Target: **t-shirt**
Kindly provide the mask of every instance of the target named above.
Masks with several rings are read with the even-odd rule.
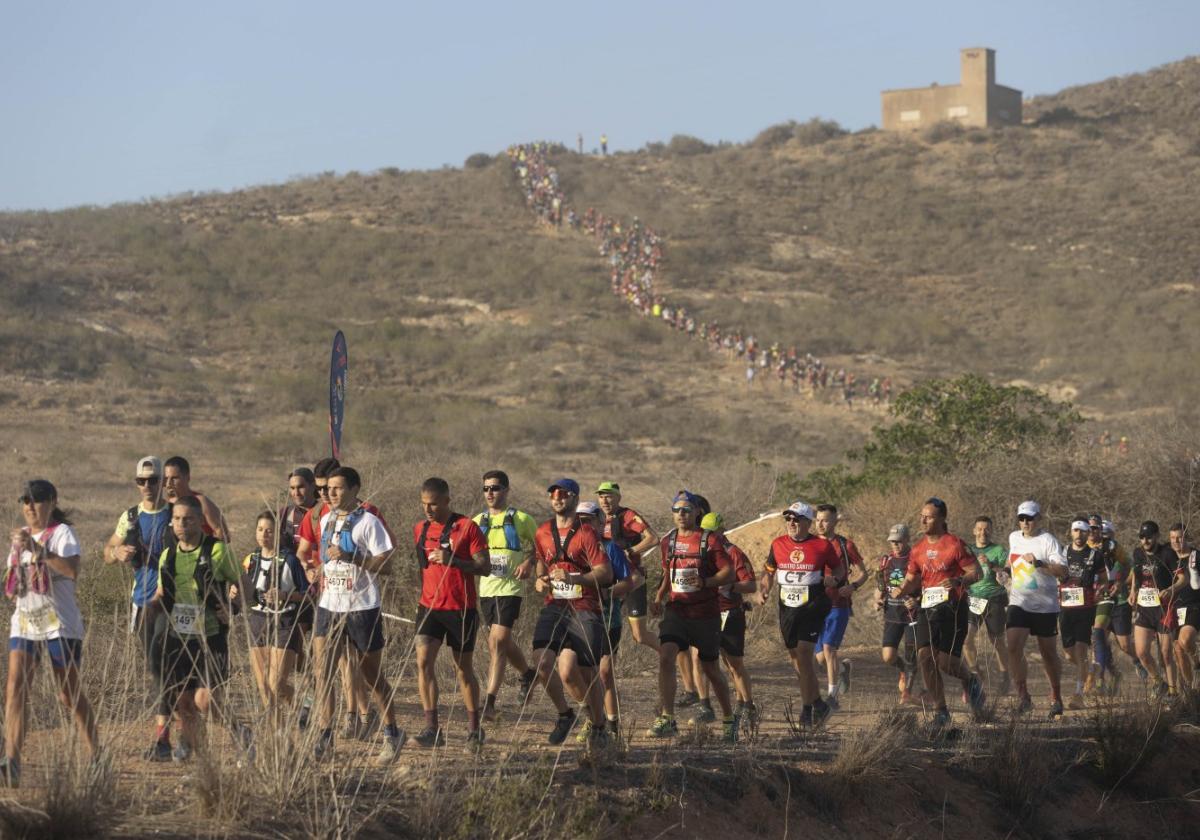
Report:
[[[720,612],[717,589],[704,587],[704,579],[714,576],[721,569],[729,567],[732,562],[721,539],[713,532],[695,531],[685,535],[673,530],[660,541],[661,568],[668,583],[667,607],[686,618],[706,618],[718,616]],[[702,536],[706,541],[706,548],[701,552]]]
[[[1117,584],[1111,596],[1104,594],[1100,600],[1107,602],[1126,603],[1128,595],[1128,578],[1130,570],[1129,560],[1123,549],[1114,539],[1104,539],[1099,542],[1089,539],[1088,543],[1089,547],[1100,548],[1107,568],[1109,581]],[[1109,587],[1103,587],[1105,593]]]
[[[310,518],[311,508],[304,508],[292,503],[290,503],[280,509],[277,519],[279,527],[279,547],[295,553],[298,549],[300,536],[300,530],[305,520]]]
[[[1011,533],[1009,539],[1009,564],[1011,579],[1009,605],[1034,613],[1056,613],[1060,611],[1058,579],[1043,568],[1037,568],[1022,557],[1027,553],[1044,564],[1064,565],[1068,564],[1058,541],[1050,532],[1044,532],[1032,537],[1026,537],[1018,530]]]
[[[826,575],[836,576],[841,570],[840,561],[831,544],[826,540],[811,534],[798,542],[789,535],[785,534],[776,538],[772,543],[765,564],[766,571],[775,577],[779,588],[780,608],[800,608],[814,602],[828,603],[828,596],[823,581]]]
[[[522,596],[524,582],[513,577],[515,570],[523,561],[526,554],[532,551],[538,523],[528,514],[516,509],[511,520],[516,533],[519,550],[508,549],[508,536],[504,524],[506,512],[490,516],[490,525],[484,536],[491,561],[491,574],[478,580],[478,593],[480,597]],[[474,523],[479,524],[484,514],[480,513],[474,517]]]
[[[603,530],[602,538],[615,541],[623,548],[627,549],[638,544],[644,537],[649,527],[642,516],[632,509],[622,507],[611,517],[606,517]]]
[[[1167,589],[1173,582],[1176,570],[1180,567],[1180,558],[1169,545],[1160,543],[1149,554],[1140,547],[1134,548],[1132,560],[1133,581],[1136,589],[1150,587],[1161,591]]]
[[[84,639],[84,625],[76,599],[76,580],[59,574],[43,563],[37,573],[50,575],[46,593],[34,593],[30,587],[35,570],[34,555],[28,551],[22,551],[19,560],[19,569],[25,584],[25,594],[17,596],[10,624],[10,637],[43,640],[61,638]],[[33,539],[46,546],[47,551],[63,558],[79,556],[82,551],[77,537],[70,525],[60,524],[52,528],[32,532]]]
[[[734,583],[744,583],[754,580],[754,570],[751,562],[745,553],[737,546],[727,540],[723,540],[725,548],[729,556],[734,569]],[[718,588],[718,607],[721,612],[733,609],[739,609],[743,606],[744,596],[738,592],[734,592],[732,584]]]
[[[1068,577],[1059,583],[1060,606],[1065,609],[1076,609],[1094,606],[1096,602],[1096,583],[1106,578],[1107,573],[1102,552],[1096,548],[1086,545],[1082,548],[1076,548],[1071,544],[1064,550],[1068,568]]]
[[[980,598],[991,598],[1005,593],[1005,588],[996,579],[996,571],[1006,568],[1008,554],[1004,546],[997,544],[991,543],[984,547],[968,546],[976,558],[981,572],[981,578],[968,587],[968,594],[973,597]]]
[[[381,603],[378,575],[357,564],[344,561],[323,562],[329,545],[336,540],[344,553],[350,548],[358,561],[392,552],[394,545],[382,520],[365,505],[347,516],[339,517],[335,511],[321,515],[319,549],[313,556],[320,556],[323,584],[318,606],[332,612],[345,613],[378,608]],[[346,521],[355,518],[347,538],[343,538]]]
[[[916,575],[920,579],[922,591],[921,603],[923,607],[937,606],[934,602],[938,595],[944,596],[940,600],[959,599],[965,594],[962,586],[946,586],[949,580],[960,577],[977,568],[977,561],[964,542],[957,536],[947,533],[932,541],[926,536],[921,537],[910,547],[908,573]]]
[[[910,552],[906,551],[899,555],[888,554],[881,557],[878,564],[877,579],[879,585],[886,598],[886,605],[894,607],[904,607],[904,598],[897,599],[890,596],[892,590],[903,586],[906,578],[910,559]]]
[[[1180,557],[1180,567],[1184,573],[1184,587],[1178,592],[1175,602],[1176,607],[1200,607],[1200,551],[1191,548],[1188,553]]]
[[[158,560],[164,548],[164,540],[171,527],[171,507],[167,504],[155,510],[148,510],[139,503],[136,519],[138,524],[137,544],[142,550],[143,562],[133,570],[134,580],[131,595],[132,604],[139,607],[147,605],[154,598],[158,582]],[[128,544],[130,527],[128,511],[124,511],[119,517],[114,533],[124,544]]]
[[[299,603],[288,603],[281,607],[273,608],[266,605],[263,598],[266,592],[276,588],[281,595],[307,591],[309,584],[302,565],[292,550],[278,551],[274,557],[263,557],[260,549],[244,557],[242,565],[254,585],[254,592],[245,594],[252,604],[251,610],[261,613],[292,613],[298,609]]]
[[[187,552],[175,546],[174,585],[174,605],[169,617],[171,626],[176,634],[185,637],[197,637],[201,635],[201,627],[205,636],[215,636],[219,630],[219,622],[214,611],[201,601],[199,586],[194,576],[203,546],[201,544]],[[240,571],[236,560],[225,543],[218,540],[213,542],[210,554],[210,567],[213,580],[228,583],[238,583],[240,576]],[[171,549],[166,549],[161,556],[159,563],[160,570],[166,567]],[[160,574],[159,591],[161,597],[163,582]]]
[[[426,562],[421,566],[422,588],[419,604],[431,610],[474,610],[477,605],[475,575],[469,571],[439,563]],[[469,518],[460,515],[450,528],[450,548],[453,557],[465,562],[471,562],[474,555],[488,551],[488,543],[479,527]],[[415,524],[413,528],[414,546],[425,530],[425,542],[416,550],[424,552],[424,557],[440,556],[442,535],[447,525],[434,521],[429,522],[423,521]]]
[[[331,508],[328,503],[323,503],[319,509],[315,526],[311,508],[303,518],[297,530],[297,551],[301,540],[306,541],[315,548],[319,542],[317,528]],[[379,509],[370,502],[362,502],[361,506],[380,520],[386,530],[387,524]],[[315,549],[310,556],[308,562],[309,568],[316,568],[320,564],[318,553]]]
[[[609,561],[598,535],[590,526],[577,521],[569,528],[558,528],[554,518],[540,524],[535,536],[535,552],[537,557],[550,571],[561,568],[569,573],[586,574],[594,568],[607,566]],[[546,604],[568,605],[576,610],[599,612],[601,607],[600,594],[596,587],[580,584],[572,584],[565,581],[553,581],[545,600]],[[553,530],[557,530],[562,547],[562,554],[558,551],[553,535]],[[573,529],[574,535],[567,539]]]
[[[836,552],[844,572],[839,577],[838,588],[846,584],[852,566],[865,570],[863,558],[853,541],[840,535],[835,535],[830,541]],[[831,599],[833,608],[843,607],[852,609],[853,596],[842,596],[835,588],[828,592]],[[845,550],[843,554],[843,545]]]

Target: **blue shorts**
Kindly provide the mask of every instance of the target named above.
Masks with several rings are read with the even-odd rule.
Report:
[[[850,607],[835,607],[830,610],[825,620],[823,628],[816,644],[818,651],[826,645],[835,649],[840,648],[846,632],[850,616]]]
[[[17,637],[11,637],[9,651],[19,651],[27,655],[32,655],[37,662],[40,658],[40,654],[43,647],[48,651],[52,667],[56,669],[65,669],[70,664],[78,667],[82,660],[82,640],[64,638],[41,641]]]

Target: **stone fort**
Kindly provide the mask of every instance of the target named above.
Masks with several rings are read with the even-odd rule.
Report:
[[[995,84],[995,52],[992,48],[963,48],[960,52],[961,72],[960,84],[954,85],[932,85],[928,87],[882,91],[882,126],[884,130],[906,130],[922,128],[943,121],[955,121],[966,126],[979,127],[1020,124],[1022,119],[1022,91]]]

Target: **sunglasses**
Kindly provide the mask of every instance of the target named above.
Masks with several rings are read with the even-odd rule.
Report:
[[[484,485],[482,489],[484,493],[496,493],[501,492],[507,488],[501,485]]]
[[[692,513],[693,509],[689,507],[673,507],[670,511],[674,514],[688,514]]]
[[[316,485],[316,493],[319,495],[327,495],[329,490],[328,485]]]
[[[555,498],[566,498],[574,496],[575,494],[565,489],[556,487],[550,490],[549,493],[550,497]]]
[[[139,486],[158,484],[160,481],[159,477],[139,477],[135,479],[135,483]]]
[[[1036,517],[1028,515],[1022,514],[1017,517],[1018,522],[1033,521]]]

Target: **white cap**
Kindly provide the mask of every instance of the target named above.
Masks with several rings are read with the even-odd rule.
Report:
[[[162,462],[157,456],[145,456],[138,461],[135,470],[135,477],[140,478],[161,477],[163,472]]]
[[[798,517],[804,517],[811,521],[815,518],[814,512],[812,507],[806,503],[801,501],[797,501],[784,510],[783,514],[791,514]]]
[[[1018,517],[1022,515],[1035,517],[1040,515],[1041,511],[1040,505],[1036,501],[1028,500],[1023,502],[1018,506],[1017,513]]]
[[[599,515],[600,511],[599,505],[593,501],[582,501],[577,505],[576,512],[579,515],[586,515],[595,516]]]
[[[1102,533],[1110,535],[1115,535],[1115,528],[1113,522],[1106,519],[1102,521]]]
[[[1071,530],[1076,530],[1086,532],[1090,532],[1090,527],[1089,523],[1083,520],[1077,520],[1072,522],[1071,526]]]

